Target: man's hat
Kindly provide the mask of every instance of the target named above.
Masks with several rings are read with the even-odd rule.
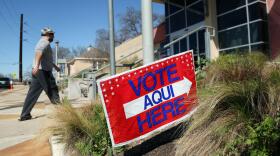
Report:
[[[54,34],[54,32],[50,27],[46,27],[42,29],[41,32],[42,35],[50,34]]]

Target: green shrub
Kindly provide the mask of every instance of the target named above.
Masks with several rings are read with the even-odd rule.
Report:
[[[239,54],[241,55],[233,54],[223,55],[218,58],[217,60],[212,62],[207,73],[206,82],[208,84],[212,84],[218,82],[237,82],[250,79],[257,79],[261,77],[262,71],[265,66],[265,62],[267,61],[267,57],[264,54],[260,53],[255,53],[251,54]]]
[[[199,99],[199,107],[194,115],[189,129],[180,140],[177,148],[178,150],[177,155],[210,155],[214,154],[227,155],[240,155],[248,153],[254,155],[254,152],[260,154],[265,154],[265,152],[274,151],[275,144],[279,144],[278,131],[272,126],[276,124],[266,117],[270,116],[276,122],[276,117],[280,110],[280,68],[269,64],[265,55],[259,53],[245,54],[240,55],[234,54],[220,56],[217,60],[211,63],[207,69],[206,73],[206,77],[203,81],[203,85],[198,87]],[[255,130],[257,135],[254,143],[248,144],[254,133],[251,130]],[[263,134],[271,134],[275,134],[274,140],[269,136]],[[261,140],[267,140],[266,143],[260,143]],[[268,130],[264,128],[268,126]],[[256,124],[251,125],[251,122]],[[247,128],[251,126],[252,129]],[[259,148],[261,146],[266,148]],[[255,150],[260,149],[260,151]]]
[[[267,116],[264,120],[258,123],[253,124],[253,123],[248,124],[246,128],[247,134],[242,136],[239,136],[232,141],[231,141],[226,145],[226,149],[228,153],[242,153],[246,155],[259,156],[266,156],[279,154],[280,150],[280,116],[274,118]]]
[[[245,144],[248,145],[248,152],[252,155],[270,155],[275,151],[278,149],[279,152],[280,147],[277,147],[277,142],[279,142],[280,136],[280,129],[279,125],[280,123],[280,119],[279,117],[275,118],[270,117],[266,117],[262,122],[254,124],[251,128],[251,126],[248,127],[249,131],[249,134],[247,139],[246,140]]]
[[[110,149],[111,143],[107,126],[105,117],[103,111],[101,104],[92,104],[83,108],[76,109],[71,106],[65,99],[62,106],[58,107],[56,114],[56,118],[59,124],[53,128],[53,134],[61,136],[61,141],[67,144],[66,145],[67,149],[77,149],[81,154],[86,156],[89,155],[105,155]]]

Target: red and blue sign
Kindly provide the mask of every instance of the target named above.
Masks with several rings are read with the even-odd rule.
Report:
[[[140,67],[99,81],[98,86],[104,109],[112,141],[114,147],[121,146],[146,137],[160,130],[164,129],[185,119],[191,115],[194,112],[197,105],[196,84],[194,63],[192,51],[188,51],[155,62],[151,64]]]

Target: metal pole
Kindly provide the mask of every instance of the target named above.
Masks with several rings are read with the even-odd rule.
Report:
[[[108,4],[109,16],[109,30],[110,46],[110,59],[111,71],[111,75],[115,75],[116,74],[115,59],[115,52],[114,35],[114,15],[113,0],[108,0]]]
[[[141,0],[141,4],[142,20],[142,25],[143,41],[142,46],[143,44],[143,58],[144,64],[146,64],[154,62],[154,52],[153,37],[153,33],[152,14],[152,0]]]
[[[211,55],[210,42],[211,38],[210,40],[210,33],[208,28],[206,28],[204,38],[205,36],[205,44],[206,58],[209,60],[211,60]]]
[[[55,50],[55,63],[58,67],[58,53],[59,45],[59,41],[56,41],[55,44],[56,49]],[[56,81],[58,81],[59,73],[60,72],[56,72]]]
[[[58,51],[59,45],[59,41],[56,41],[55,44],[56,48],[56,52],[55,59],[56,60],[55,64],[58,65]]]
[[[19,82],[22,82],[23,75],[22,74],[22,46],[23,42],[22,44],[23,40],[23,14],[21,14],[20,19],[20,40],[19,55]]]

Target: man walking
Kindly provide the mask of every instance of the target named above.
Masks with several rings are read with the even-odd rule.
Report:
[[[31,86],[30,87],[24,103],[21,115],[18,121],[22,121],[31,119],[32,117],[30,113],[32,109],[37,101],[42,91],[44,90],[51,102],[51,103],[56,104],[60,103],[60,100],[58,92],[58,88],[52,73],[52,68],[55,68],[59,73],[60,69],[53,63],[53,59],[52,50],[50,44],[53,41],[54,37],[54,31],[50,28],[46,27],[41,30],[41,38],[38,42],[35,48],[35,57],[33,62]]]

